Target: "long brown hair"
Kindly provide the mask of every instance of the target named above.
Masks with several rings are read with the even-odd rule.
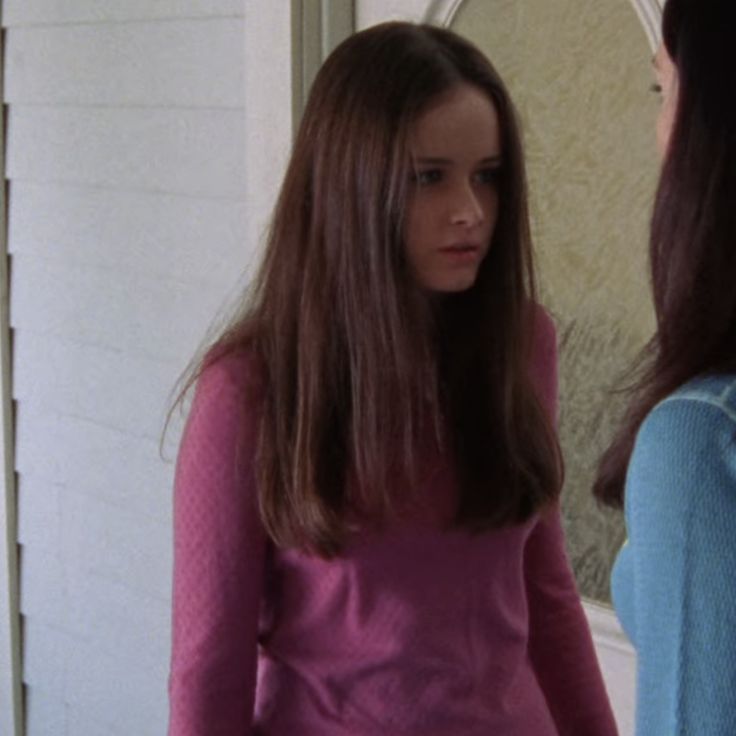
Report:
[[[524,520],[559,493],[562,469],[557,440],[529,380],[529,360],[534,318],[534,284],[523,158],[515,113],[502,81],[486,58],[471,44],[445,29],[405,23],[387,23],[351,36],[330,55],[315,79],[274,213],[263,262],[248,312],[220,338],[213,355],[248,350],[259,370],[260,441],[256,467],[262,520],[277,544],[298,546],[327,556],[337,553],[346,539],[347,515],[358,505],[385,520],[411,489],[426,458],[427,437],[433,438],[452,459],[461,486],[456,523],[481,530]],[[486,93],[496,107],[501,125],[503,163],[499,181],[500,213],[489,252],[471,289],[432,304],[414,283],[405,259],[403,233],[411,169],[410,130],[418,115],[442,94],[461,84],[471,84]]]
[[[639,379],[632,388],[634,396],[623,424],[602,459],[594,489],[595,496],[618,508],[623,502],[626,471],[640,424],[655,405],[686,381],[700,374],[736,371],[736,65],[733,59],[733,30],[736,13],[733,0],[667,0],[663,16],[664,45],[678,72],[678,99],[672,131],[659,182],[650,232],[650,264],[657,329],[639,361]]]

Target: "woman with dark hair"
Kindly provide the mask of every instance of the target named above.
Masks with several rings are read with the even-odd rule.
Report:
[[[668,0],[663,15],[663,43],[655,58],[656,88],[663,96],[656,137],[664,159],[651,228],[651,267],[657,330],[646,351],[644,365],[627,418],[601,462],[595,492],[604,502],[625,507],[628,541],[617,559],[611,586],[617,611],[638,652],[637,735],[726,736],[736,734],[736,453],[736,65],[733,58],[733,34],[736,27],[736,4],[731,0]]]
[[[193,373],[198,386],[179,453],[175,492],[175,554],[170,736],[321,736],[416,735],[610,736],[616,733],[586,623],[564,550],[557,503],[563,471],[554,427],[556,385],[554,332],[548,317],[536,306],[522,152],[512,104],[495,70],[475,48],[447,30],[399,23],[374,27],[347,39],[327,60],[314,83],[280,194],[253,298]]]

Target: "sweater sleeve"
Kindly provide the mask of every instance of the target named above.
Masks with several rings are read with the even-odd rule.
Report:
[[[525,551],[525,568],[529,613],[529,655],[559,732],[560,736],[616,736],[617,730],[587,622],[566,553],[559,509],[554,506],[543,514],[528,539]]]
[[[529,613],[529,655],[561,736],[615,736],[617,729],[603,681],[586,618],[566,552],[559,507],[555,505],[543,513],[531,533],[526,545],[524,561]],[[557,369],[556,338],[553,323],[545,312],[539,308],[537,316],[530,373],[541,400],[555,424],[557,412]]]
[[[736,733],[736,501],[736,418],[718,404],[696,399],[672,398],[659,405],[642,424],[630,465],[626,493],[626,514],[633,574],[634,638],[638,656],[636,736],[689,736],[693,734],[724,736]]]
[[[169,736],[244,736],[251,733],[257,658],[257,632],[266,544],[265,535],[260,523],[252,472],[254,440],[253,421],[248,422],[245,385],[247,365],[241,358],[223,358],[208,366],[200,377],[178,455],[174,495],[174,557],[172,651],[169,685],[170,705]]]

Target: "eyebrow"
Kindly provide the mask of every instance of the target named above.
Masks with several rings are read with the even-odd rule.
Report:
[[[426,157],[420,156],[415,158],[415,163],[422,165],[436,165],[445,166],[450,165],[454,162],[450,159],[441,157]],[[488,156],[481,159],[479,163],[483,165],[487,165],[491,164],[493,165],[502,163],[502,157],[499,153],[499,155]]]

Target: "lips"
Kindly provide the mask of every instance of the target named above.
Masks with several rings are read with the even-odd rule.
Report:
[[[438,249],[439,254],[452,262],[456,264],[476,264],[479,260],[481,256],[481,248],[479,244],[470,242],[459,242]]]
[[[456,243],[440,248],[440,252],[449,253],[465,254],[478,252],[480,249],[479,245],[472,243]]]

